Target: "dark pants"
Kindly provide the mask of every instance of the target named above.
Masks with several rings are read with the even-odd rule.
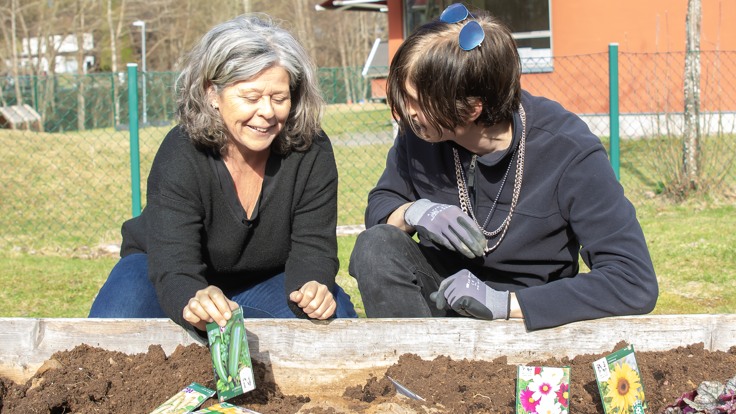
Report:
[[[153,286],[148,277],[147,254],[133,254],[122,258],[112,270],[107,280],[100,290],[92,305],[89,316],[93,318],[167,318],[160,306]],[[240,305],[246,318],[295,318],[286,301],[283,272],[262,282],[237,290],[223,290],[226,296]],[[332,292],[337,302],[335,318],[353,318],[358,317],[349,296],[336,284]]]
[[[367,317],[420,317],[457,316],[455,312],[442,310],[438,310],[429,295],[437,290],[441,281],[449,275],[447,270],[439,268],[436,263],[432,264],[419,244],[403,231],[393,225],[377,225],[361,233],[358,237],[350,259],[349,272],[357,281]]]

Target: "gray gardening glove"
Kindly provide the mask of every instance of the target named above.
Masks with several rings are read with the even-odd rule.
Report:
[[[435,301],[436,307],[441,310],[450,308],[461,315],[490,320],[497,319],[508,319],[510,310],[510,292],[494,290],[467,270],[462,270],[443,280],[439,287],[438,291],[430,294],[430,299]]]
[[[457,206],[444,204],[434,203],[426,199],[420,199],[411,204],[404,213],[404,219],[406,223],[414,227],[421,237],[426,238],[453,251],[457,251],[470,259],[483,256],[487,242],[483,234],[470,217]]]

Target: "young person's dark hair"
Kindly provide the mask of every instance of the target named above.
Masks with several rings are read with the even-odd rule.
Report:
[[[483,104],[483,110],[476,122],[491,126],[503,121],[509,121],[518,107],[521,97],[521,64],[515,41],[510,30],[498,19],[483,11],[473,11],[473,19],[479,23],[485,32],[485,37],[480,46],[468,51],[458,48],[458,38],[462,25],[447,24],[438,20],[426,24],[417,29],[399,48],[391,62],[387,83],[387,101],[391,109],[405,125],[412,125],[406,106],[407,81],[416,88],[419,104],[423,107],[429,123],[436,129],[443,128],[450,129],[466,120],[471,112],[475,100],[480,99]]]
[[[521,90],[521,66],[517,47],[510,30],[485,11],[470,11],[458,2],[446,8],[439,19],[421,26],[400,46],[389,68],[387,91],[389,105],[399,124],[399,133],[387,155],[384,172],[369,194],[365,216],[366,230],[358,236],[349,263],[349,273],[356,278],[367,317],[388,318],[466,316],[484,319],[521,318],[530,331],[582,320],[650,312],[657,302],[658,284],[644,235],[631,202],[627,198],[611,167],[605,148],[582,119],[556,102]],[[581,269],[581,259],[588,269]]]

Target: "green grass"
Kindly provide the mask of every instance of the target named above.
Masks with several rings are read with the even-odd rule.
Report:
[[[327,111],[324,117],[322,126],[329,136],[338,138],[345,135],[350,135],[358,133],[374,132],[378,129],[391,131],[391,117],[389,109],[383,105],[370,105],[369,109],[353,109],[349,107],[342,108],[338,106],[333,107]]]
[[[368,189],[373,188],[384,168],[386,155],[391,145],[387,144],[373,144],[360,146],[361,154],[356,154],[354,147],[348,147],[334,146],[339,176],[338,205],[338,225],[362,224],[364,220],[364,213],[367,202]]]
[[[691,203],[687,205],[661,207],[649,206],[640,210],[639,215],[650,249],[660,285],[660,295],[655,312],[660,314],[681,313],[736,313],[736,263],[736,212],[736,207],[729,205],[714,207]]]
[[[85,317],[95,295],[117,259],[94,254],[96,245],[110,243],[120,243],[120,224],[131,215],[129,148],[128,132],[111,129],[56,134],[0,130],[0,181],[0,287],[0,317]],[[666,189],[659,179],[674,174],[678,147],[676,139],[664,137],[647,140],[626,140],[622,142],[621,182],[638,209],[660,282],[661,294],[654,313],[736,313],[736,234],[736,207],[722,200],[733,200],[736,166],[733,162],[732,135],[706,139],[702,145],[706,154],[713,154],[703,169],[728,180],[719,198],[678,204],[664,200],[659,194]],[[379,105],[357,106],[334,105],[325,114],[323,127],[333,141],[340,177],[338,200],[338,225],[361,224],[368,193],[382,172],[390,142],[391,127],[388,109]],[[356,236],[343,236],[338,239],[341,266],[337,281],[353,298],[360,315],[364,313],[355,281],[346,272]],[[145,182],[153,156],[169,127],[141,129],[140,146],[142,191],[145,198]]]
[[[97,130],[78,133],[38,133],[0,129],[0,157],[3,161],[0,177],[4,185],[0,186],[0,228],[4,232],[0,236],[0,249],[16,247],[42,249],[48,246],[71,248],[79,246],[118,241],[120,224],[131,215],[130,149],[128,132],[109,129]],[[390,134],[391,127],[387,120],[388,112],[377,110],[354,112],[341,108],[325,115],[326,129],[333,139],[340,178],[338,200],[340,225],[362,224],[367,192],[376,182],[384,166],[390,143],[356,143],[356,138],[364,139],[365,128],[372,128],[373,134]],[[141,129],[139,138],[141,193],[145,204],[145,183],[155,152],[170,127]],[[346,133],[344,127],[354,126],[352,133]]]
[[[111,258],[84,259],[60,255],[46,255],[1,251],[0,256],[0,284],[4,287],[0,292],[0,317],[86,317],[93,299],[117,259]]]
[[[736,238],[736,206],[705,206],[695,203],[683,205],[661,205],[655,201],[639,206],[638,213],[648,242],[660,285],[660,296],[654,314],[736,313]],[[108,257],[100,258],[82,258],[74,252],[22,252],[0,251],[0,285],[5,286],[0,296],[0,317],[85,317],[95,294],[106,278],[116,259]],[[338,237],[340,266],[338,282],[352,298],[360,315],[365,316],[355,280],[347,272],[350,256],[356,236]]]

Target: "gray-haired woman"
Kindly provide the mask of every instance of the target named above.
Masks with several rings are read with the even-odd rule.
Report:
[[[356,317],[350,298],[334,281],[338,268],[336,233],[337,170],[331,144],[319,127],[323,102],[309,57],[293,36],[262,14],[238,17],[213,27],[188,54],[177,87],[177,116],[180,123],[167,134],[154,160],[148,180],[147,203],[141,215],[125,222],[122,227],[123,240],[120,259],[92,305],[89,317],[168,317],[183,326],[204,330],[206,323],[215,321],[223,325],[239,305],[247,317],[303,318]]]

